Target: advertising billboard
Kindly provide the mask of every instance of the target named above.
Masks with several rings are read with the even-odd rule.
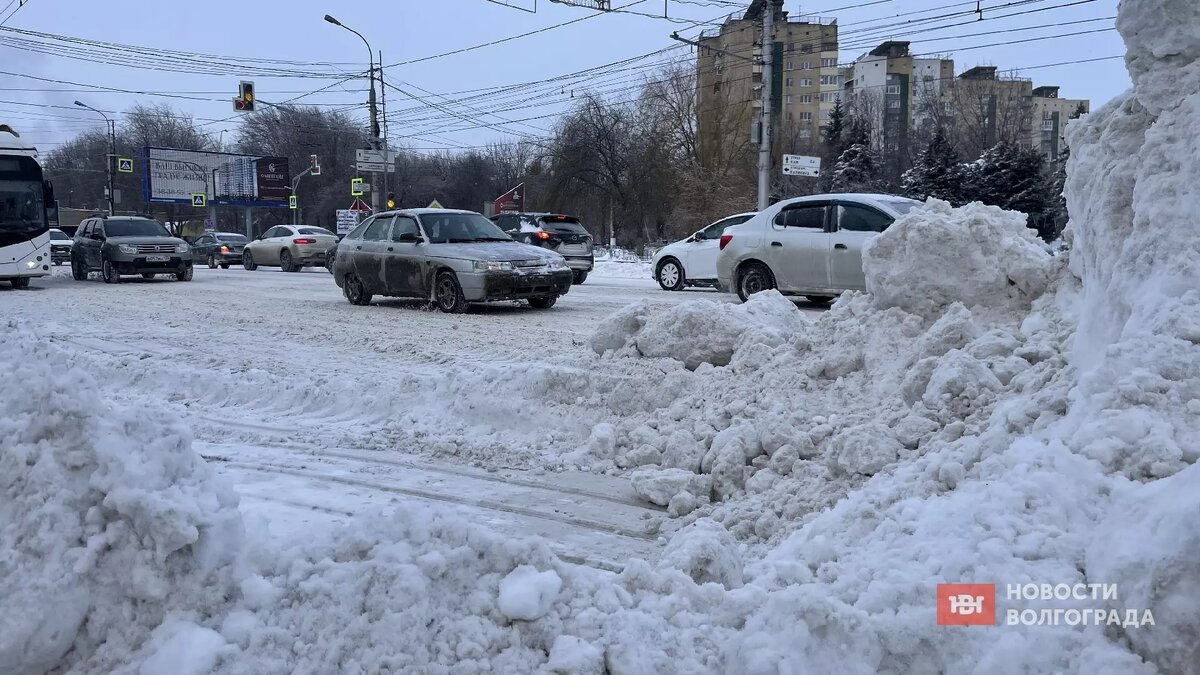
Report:
[[[494,204],[495,214],[519,213],[524,211],[524,184],[522,183],[495,200]]]
[[[143,151],[143,191],[146,202],[175,203],[194,205],[203,202],[214,205],[287,208],[290,191],[291,177],[287,158],[278,157],[263,157],[226,153],[145,147]],[[206,200],[194,199],[198,195],[206,195]]]

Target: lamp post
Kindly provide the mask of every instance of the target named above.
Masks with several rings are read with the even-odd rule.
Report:
[[[107,193],[108,211],[110,216],[115,214],[114,200],[113,169],[113,163],[116,157],[115,130],[115,123],[106,114],[101,111],[76,100],[74,105],[87,109],[100,115],[106,122],[109,134],[110,150],[106,163],[107,185]]]
[[[374,70],[374,52],[366,38],[359,32],[343,24],[330,15],[325,14],[324,21],[343,28],[357,35],[364,43],[368,49],[369,63],[368,77],[369,81],[369,92],[368,101],[370,121],[371,147],[378,150],[380,146],[380,129],[377,109]],[[378,174],[374,174],[371,199],[373,209],[379,211],[379,185]]]

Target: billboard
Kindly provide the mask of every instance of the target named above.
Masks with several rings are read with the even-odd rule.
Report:
[[[494,206],[495,214],[519,213],[524,211],[524,184],[522,183],[495,200]]]
[[[166,203],[195,204],[194,196],[204,194],[209,205],[222,205],[287,208],[291,185],[291,177],[287,158],[278,157],[262,157],[227,153],[144,147],[143,152],[143,185],[144,199],[149,202]]]

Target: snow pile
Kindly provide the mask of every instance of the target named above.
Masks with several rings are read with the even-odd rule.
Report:
[[[930,198],[925,208],[912,210],[884,232],[868,241],[863,248],[863,263],[867,289],[881,307],[900,307],[909,312],[926,315],[957,301],[971,308],[977,305],[1014,304],[1028,309],[1030,301],[1044,293],[1050,278],[1052,259],[1033,230],[1026,226],[1026,215],[974,202],[956,210],[947,202]]]
[[[691,371],[706,363],[718,366],[728,365],[735,351],[745,344],[778,345],[794,334],[804,329],[806,321],[793,303],[777,292],[759,293],[747,303],[740,305],[701,300],[684,303],[665,310],[646,301],[633,304],[614,314],[598,326],[590,341],[591,348],[599,354],[615,352],[620,355],[675,359]]]
[[[605,260],[597,259],[593,269],[589,276],[597,278],[635,279],[645,280],[650,284],[654,277],[653,271],[649,262],[643,261],[635,257],[630,259],[619,259]]]

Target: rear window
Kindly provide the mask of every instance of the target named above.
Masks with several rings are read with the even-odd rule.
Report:
[[[297,233],[304,235],[313,235],[336,236],[331,232],[322,228],[312,227],[303,227],[301,228],[297,228]]]
[[[232,242],[239,243],[246,242],[247,238],[243,235],[239,234],[217,234],[216,237],[219,241],[226,242]]]
[[[539,219],[539,224],[543,230],[551,232],[556,232],[578,234],[588,234],[588,232],[578,219],[568,216],[547,216]]]

